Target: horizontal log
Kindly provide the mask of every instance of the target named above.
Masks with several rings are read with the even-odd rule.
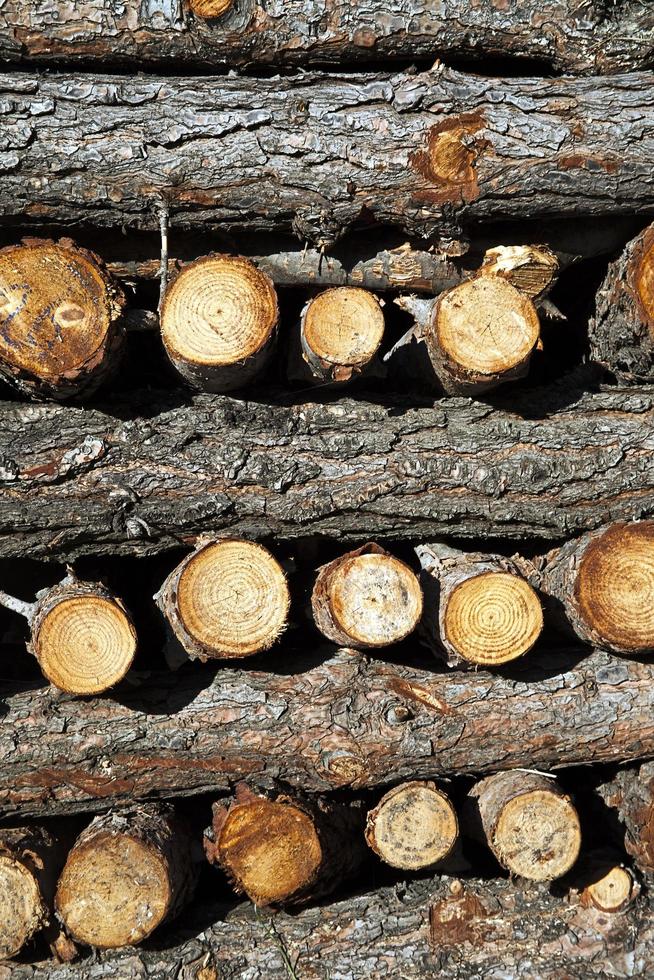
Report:
[[[392,665],[347,651],[294,656],[280,650],[273,659],[280,673],[252,669],[184,670],[179,674],[145,675],[137,686],[122,685],[112,699],[70,700],[54,697],[47,689],[4,694],[5,714],[0,723],[0,815],[38,815],[101,809],[139,798],[171,797],[226,790],[236,780],[247,778],[264,786],[274,779],[306,791],[383,786],[406,780],[520,767],[545,769],[583,763],[629,760],[654,754],[654,666],[578,649],[560,651],[542,648],[529,664],[526,659],[504,676],[483,671],[438,675],[433,670]]]
[[[403,400],[374,403],[350,400],[291,404],[289,394],[249,402],[227,397],[151,391],[113,398],[106,408],[0,403],[0,557],[74,558],[80,555],[152,554],[195,541],[198,535],[227,530],[232,536],[294,538],[323,532],[344,541],[403,539],[434,540],[440,536],[560,539],[614,520],[654,516],[654,387],[605,390],[574,395],[574,379],[564,379],[561,384],[494,399],[493,405],[454,397],[412,408]]]
[[[99,955],[69,967],[54,967],[49,963],[0,966],[0,980],[102,980],[110,974],[125,980],[153,980],[165,977],[186,977],[196,980],[241,976],[282,980],[294,975],[305,980],[321,980],[326,976],[433,978],[437,976],[466,980],[472,975],[495,977],[633,977],[650,975],[654,969],[654,920],[650,904],[641,897],[623,912],[608,914],[584,903],[582,896],[558,897],[550,894],[547,884],[516,885],[508,880],[461,880],[437,877],[386,888],[293,913],[271,915],[244,904],[231,911],[217,904],[203,906],[173,926],[164,943]]]
[[[458,235],[467,225],[493,220],[597,217],[654,213],[654,130],[645,124],[654,114],[654,80],[651,73],[623,75],[610,79],[540,78],[490,79],[442,68],[420,74],[323,75],[310,73],[280,78],[225,77],[203,78],[1,74],[3,131],[0,147],[0,211],[3,226],[63,223],[68,227],[158,228],[161,205],[168,206],[173,227],[242,232],[294,230],[302,242],[328,247],[350,228],[387,223],[415,236]]]
[[[18,62],[58,63],[76,61],[101,65],[118,63],[135,68],[177,62],[203,68],[257,64],[337,64],[347,61],[430,58],[476,59],[495,56],[537,60],[560,71],[594,73],[625,71],[654,64],[654,14],[648,4],[630,0],[613,11],[598,3],[580,8],[576,0],[553,0],[544,13],[541,0],[520,0],[505,8],[487,0],[463,7],[455,0],[446,0],[434,7],[424,0],[392,0],[382,6],[369,1],[354,5],[341,0],[332,0],[327,8],[317,0],[292,0],[273,6],[251,0],[212,2],[161,0],[128,0],[118,5],[108,0],[54,0],[45,6],[14,0],[5,0],[0,13],[0,59]],[[193,15],[191,11],[210,13],[218,8],[225,13],[216,19]]]

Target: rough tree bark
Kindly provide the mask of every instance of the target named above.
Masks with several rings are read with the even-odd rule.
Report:
[[[59,222],[72,226],[156,228],[163,200],[176,227],[260,232],[293,229],[303,241],[327,248],[353,225],[390,224],[414,235],[458,234],[467,224],[490,220],[562,218],[654,213],[654,132],[644,123],[654,112],[654,82],[650,74],[621,75],[613,79],[490,79],[441,68],[420,74],[300,75],[270,79],[242,77],[198,78],[9,74],[0,76],[4,112],[0,162],[0,212],[4,226]]]
[[[654,918],[650,904],[641,897],[624,912],[609,914],[584,905],[578,896],[555,897],[545,883],[519,886],[508,880],[478,881],[437,877],[382,889],[288,915],[280,913],[272,917],[245,904],[231,911],[217,904],[196,910],[171,930],[165,944],[147,943],[145,947],[97,956],[71,968],[45,964],[0,966],[0,980],[102,980],[110,974],[125,980],[156,980],[170,976],[193,980],[247,977],[251,980],[288,980],[288,962],[302,980],[324,980],[325,976],[428,978],[441,975],[456,980],[469,980],[472,973],[486,977],[643,977],[654,971]]]
[[[647,762],[634,769],[625,769],[618,772],[614,779],[598,787],[599,794],[606,804],[617,812],[625,833],[624,846],[641,871],[651,879],[654,874],[654,763]]]
[[[434,540],[438,535],[561,538],[613,520],[654,515],[654,389],[648,387],[575,394],[573,378],[545,390],[494,398],[493,405],[446,398],[429,407],[409,407],[401,400],[378,404],[348,400],[290,405],[288,392],[269,403],[151,391],[113,399],[109,406],[84,409],[0,403],[0,557],[23,556],[71,559],[82,554],[151,554],[195,541],[199,535],[227,531],[231,536],[292,538],[321,532],[359,544],[374,535],[379,541],[403,538]]]
[[[171,0],[130,0],[118,5],[107,0],[55,0],[45,6],[14,0],[6,0],[0,12],[0,59],[24,62],[72,62],[120,63],[135,68],[175,61],[203,68],[242,64],[327,64],[380,59],[441,57],[474,60],[496,56],[536,60],[564,72],[611,73],[649,66],[654,60],[654,15],[648,4],[630,0],[614,8],[600,0],[581,6],[574,0],[554,0],[544,9],[540,0],[520,0],[505,8],[489,0],[463,7],[455,0],[445,0],[435,7],[425,0],[392,0],[382,7],[370,2],[354,5],[341,0],[332,0],[326,5],[316,0],[260,4],[254,0],[217,4]],[[218,20],[192,16],[190,11],[217,8],[227,10]]]
[[[0,814],[26,816],[104,808],[133,798],[172,797],[226,789],[236,780],[248,778],[264,786],[273,779],[308,792],[346,787],[363,788],[459,773],[485,773],[506,767],[547,768],[599,761],[628,761],[654,753],[654,718],[651,710],[654,667],[597,653],[580,660],[580,649],[569,651],[541,650],[537,665],[522,664],[505,678],[480,671],[454,677],[423,669],[396,666],[348,652],[312,657],[278,656],[279,673],[230,669],[145,676],[139,686],[126,685],[112,697],[81,701],[58,699],[46,690],[5,695],[5,713],[0,729]]]

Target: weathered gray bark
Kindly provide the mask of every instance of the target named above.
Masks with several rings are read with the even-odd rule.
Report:
[[[654,389],[648,387],[574,395],[572,378],[559,385],[493,401],[496,407],[463,399],[443,399],[432,406],[410,407],[401,400],[379,404],[348,400],[290,404],[288,393],[270,403],[170,392],[120,397],[103,409],[0,403],[0,557],[24,556],[71,559],[82,554],[151,554],[195,541],[198,535],[227,531],[233,536],[290,538],[326,532],[344,541],[403,538],[433,540],[443,535],[560,538],[619,519],[654,515]]]
[[[72,226],[156,228],[162,200],[169,206],[173,227],[245,231],[292,230],[311,244],[329,246],[353,225],[390,224],[414,235],[458,234],[461,226],[487,220],[561,218],[654,213],[654,130],[646,124],[654,115],[654,81],[649,73],[618,76],[614,79],[490,79],[441,68],[420,74],[302,75],[270,79],[239,77],[203,78],[7,74],[0,77],[4,113],[0,161],[0,210],[3,225],[61,223]]]
[[[443,0],[434,6],[425,0],[393,0],[382,6],[369,1],[353,5],[341,0],[333,0],[327,5],[316,0],[288,0],[284,3],[239,0],[219,19],[206,21],[190,14],[187,4],[177,0],[128,0],[118,5],[108,0],[54,0],[46,5],[6,0],[0,12],[0,58],[13,61],[121,63],[135,68],[175,61],[206,68],[242,64],[333,64],[395,58],[443,58],[474,59],[493,56],[535,59],[565,72],[610,73],[645,67],[654,62],[654,13],[647,3],[629,0],[614,7],[599,0],[581,6],[574,0],[554,0],[544,8],[540,0],[519,0],[503,7],[489,0],[463,6],[456,0]]]
[[[230,669],[145,676],[138,686],[125,685],[112,699],[66,700],[43,690],[4,695],[6,712],[0,724],[0,814],[7,816],[97,810],[138,798],[172,797],[227,789],[235,780],[247,778],[264,786],[275,779],[308,792],[344,787],[365,788],[458,773],[486,773],[510,767],[547,768],[600,761],[626,761],[654,754],[654,666],[596,653],[584,657],[580,648],[565,651],[542,649],[536,665],[524,663],[502,678],[485,672],[438,675],[431,670],[390,665],[349,652],[299,657],[278,653],[279,673]]]
[[[589,323],[590,354],[595,361],[605,367],[621,380],[629,382],[654,380],[654,225],[651,225],[627,245],[621,255],[610,265],[605,278],[597,294],[595,312]]]
[[[507,880],[478,881],[438,877],[359,895],[296,913],[271,915],[244,904],[231,911],[220,905],[206,906],[184,917],[162,943],[151,942],[140,948],[99,955],[74,966],[55,968],[49,963],[0,967],[0,980],[103,980],[109,975],[126,980],[210,980],[289,980],[288,964],[302,980],[322,980],[326,977],[383,977],[419,980],[441,976],[457,980],[468,980],[472,975],[492,978],[619,977],[645,977],[654,971],[654,917],[647,901],[641,897],[625,911],[610,915],[584,906],[578,896],[555,897],[546,885],[533,884],[519,887]]]
[[[614,779],[600,786],[598,792],[606,804],[616,811],[625,833],[624,846],[641,871],[651,879],[654,874],[654,763],[647,762],[635,768],[625,769],[618,772]]]

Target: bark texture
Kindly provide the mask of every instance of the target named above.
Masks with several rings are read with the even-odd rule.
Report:
[[[607,805],[616,810],[625,832],[625,847],[641,871],[651,879],[654,874],[654,763],[647,762],[634,769],[625,769],[620,771],[613,780],[600,786],[598,792]]]
[[[8,74],[1,76],[3,132],[0,147],[0,212],[4,226],[59,222],[71,227],[91,224],[100,228],[157,228],[162,201],[168,206],[173,227],[261,232],[293,229],[303,242],[328,247],[352,226],[393,225],[418,236],[459,235],[461,227],[487,220],[562,218],[654,213],[654,131],[645,124],[654,111],[654,81],[649,73],[618,76],[614,79],[489,79],[441,68],[420,74],[302,75],[270,79],[239,77],[199,78]]]
[[[105,410],[0,403],[0,557],[22,556],[70,559],[81,554],[150,554],[195,541],[198,535],[226,531],[230,536],[291,538],[325,532],[344,540],[416,538],[433,541],[438,535],[560,538],[615,520],[654,515],[654,389],[640,388],[574,395],[573,378],[560,384],[489,404],[447,398],[430,407],[409,407],[401,400],[379,404],[353,401],[289,404],[288,393],[271,403],[151,391],[115,399]]]
[[[436,676],[432,670],[395,666],[348,652],[310,658],[278,655],[279,672],[228,669],[147,676],[117,692],[113,699],[66,700],[43,690],[4,695],[6,713],[0,726],[0,813],[7,816],[95,810],[138,797],[171,797],[226,789],[237,780],[248,778],[264,786],[273,779],[310,793],[343,787],[366,788],[459,773],[489,773],[501,767],[547,768],[599,761],[628,761],[654,753],[653,666],[596,653],[582,658],[580,648],[570,651],[542,650],[536,665],[524,662],[505,678],[484,672]]]
[[[242,64],[334,64],[396,58],[435,58],[476,59],[495,56],[537,60],[565,72],[610,73],[650,66],[654,60],[654,16],[648,4],[630,0],[615,6],[596,0],[581,6],[573,0],[554,0],[545,9],[539,0],[519,0],[504,8],[489,0],[463,7],[455,0],[443,0],[435,7],[425,0],[393,0],[381,7],[369,0],[356,6],[337,0],[324,4],[317,0],[258,3],[254,0],[217,4],[168,0],[130,0],[118,5],[108,0],[55,0],[46,6],[6,0],[0,12],[0,58],[21,62],[72,62],[121,63],[135,68],[174,61],[205,68]],[[217,9],[229,9],[217,19],[194,18],[189,10]]]
[[[604,366],[620,379],[631,382],[642,380],[647,381],[654,379],[654,226],[650,226],[628,244],[618,259],[610,265],[605,278],[597,294],[595,313],[589,323],[590,352],[593,359]]]
[[[326,977],[380,977],[427,980],[439,975],[458,980],[467,980],[475,974],[490,978],[643,977],[654,971],[654,919],[650,905],[642,897],[623,913],[608,914],[583,906],[578,896],[554,897],[546,884],[517,885],[507,880],[479,881],[438,877],[350,897],[336,903],[272,917],[245,904],[231,911],[215,904],[184,917],[162,945],[152,941],[142,948],[100,955],[75,966],[54,968],[50,963],[0,968],[0,980],[103,980],[109,975],[126,980],[218,980],[288,980],[288,961],[302,980],[322,980]]]

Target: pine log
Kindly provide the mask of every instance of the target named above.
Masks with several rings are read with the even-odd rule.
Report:
[[[26,238],[23,243],[0,250],[0,375],[21,391],[33,397],[62,399],[92,394],[115,368],[123,346],[123,330],[119,320],[125,297],[107,272],[98,256],[79,248],[67,238],[58,242]]]
[[[368,844],[383,861],[393,867],[408,870],[420,870],[434,867],[447,858],[457,843],[459,830],[456,812],[448,796],[432,782],[411,781],[395,787],[388,791],[367,815],[365,836]]]
[[[225,392],[247,384],[263,371],[274,348],[279,312],[275,288],[268,276],[242,256],[213,255],[197,260],[182,270],[166,290],[161,309],[161,335],[166,352],[174,367],[194,387],[213,392]]]
[[[501,767],[536,767],[546,769],[583,763],[628,761],[654,754],[653,666],[598,653],[584,656],[579,648],[565,651],[546,649],[529,669],[518,661],[507,678],[480,671],[454,675],[393,665],[349,652],[295,656],[285,651],[280,672],[208,668],[144,676],[139,686],[126,685],[111,698],[60,700],[47,691],[4,692],[5,714],[0,723],[0,815],[42,815],[98,809],[139,798],[170,797],[227,790],[238,779],[250,779],[265,787],[273,780],[313,793],[343,787],[361,788],[390,786],[402,781],[468,773],[490,773]]]
[[[34,603],[28,603],[0,591],[0,604],[24,616],[29,623],[30,639],[27,648],[36,658],[43,674],[55,688],[71,694],[86,695],[101,693],[120,682],[131,667],[136,651],[137,640],[135,628],[122,602],[100,583],[81,582],[70,569],[65,579],[57,585],[39,592]]]
[[[654,19],[647,3],[629,1],[613,9],[599,2],[582,8],[573,0],[553,0],[545,12],[539,0],[518,0],[505,9],[488,0],[463,8],[454,0],[447,0],[434,9],[422,0],[391,0],[382,8],[371,3],[352,5],[336,0],[325,15],[324,5],[316,1],[287,0],[284,6],[268,7],[253,1],[237,3],[226,0],[188,0],[183,4],[168,0],[127,0],[118,6],[107,0],[77,0],[72,8],[63,0],[54,0],[44,8],[17,0],[5,0],[0,15],[0,58],[14,62],[65,63],[123,64],[133,69],[176,62],[199,68],[260,64],[327,65],[383,59],[435,59],[475,60],[496,57],[533,60],[562,72],[612,73],[647,67],[654,62]]]
[[[290,602],[290,595],[285,575],[280,565],[268,549],[257,543],[241,540],[226,538],[215,541],[203,540],[194,553],[186,557],[169,575],[155,599],[174,636],[189,658],[201,660],[243,657],[270,649],[286,628]]]
[[[383,647],[406,638],[416,627],[422,614],[423,598],[418,579],[410,567],[372,542],[340,557],[319,569],[312,593],[311,601],[314,623],[325,637],[340,645],[358,649]]]
[[[484,840],[501,865],[513,874],[537,881],[546,881],[559,878],[569,872],[578,858],[581,845],[581,830],[578,816],[572,801],[551,777],[532,771],[518,769],[501,772],[487,777],[473,787],[468,798],[467,824],[470,832]]]
[[[173,919],[192,897],[198,873],[193,857],[190,835],[171,808],[149,805],[130,811],[112,812],[96,817],[77,839],[69,854],[57,886],[56,899],[57,912],[68,933],[81,943],[102,948],[116,948],[139,943],[164,922]]]
[[[615,810],[624,829],[624,846],[640,870],[651,880],[654,875],[654,763],[646,762],[633,769],[624,769],[618,772],[614,779],[599,786],[598,793],[607,805]]]
[[[527,78],[492,80],[441,68],[420,74],[328,75],[303,74],[271,79],[244,77],[193,78],[11,74],[0,76],[4,110],[0,165],[0,212],[4,226],[56,223],[100,228],[158,228],[163,205],[174,227],[238,232],[295,231],[301,241],[328,248],[353,226],[392,225],[415,237],[460,236],[462,228],[493,220],[597,217],[654,214],[654,133],[643,123],[654,111],[654,82],[650,74],[621,75],[613,79]]]
[[[583,855],[575,867],[573,874],[573,886],[579,893],[580,903],[586,907],[594,907],[600,911],[613,914],[624,910],[637,899],[642,889],[636,873],[624,863],[624,855],[609,847],[595,849]]]
[[[560,539],[610,521],[654,516],[653,388],[608,388],[595,393],[576,393],[573,377],[541,391],[531,391],[489,404],[451,398],[416,408],[402,398],[378,403],[348,400],[291,404],[289,395],[268,393],[268,400],[247,402],[226,397],[150,391],[114,397],[110,405],[84,409],[0,403],[0,557],[74,558],[79,555],[151,554],[194,543],[199,535],[223,533],[250,538],[272,535],[284,540],[323,532],[357,544],[370,538],[434,540],[437,536]]]
[[[309,299],[301,312],[299,330],[299,344],[302,358],[312,378],[320,382],[344,383],[369,370],[383,338],[385,325],[384,316],[379,300],[371,293],[361,288],[347,287],[338,287],[326,290]]]
[[[651,225],[627,245],[617,260],[610,264],[605,278],[597,294],[595,312],[589,323],[590,352],[593,359],[624,381],[654,380],[654,225]]]
[[[47,936],[54,946],[53,951],[61,947],[57,939],[59,931],[54,921],[54,898],[57,879],[65,859],[65,851],[61,842],[47,829],[36,825],[0,829],[0,960],[14,956],[42,930],[46,930]]]
[[[323,898],[343,882],[356,874],[365,856],[363,829],[363,813],[359,807],[331,804],[276,792],[264,794],[240,784],[233,799],[214,803],[212,823],[205,835],[205,851],[209,861],[222,868],[238,893],[245,893],[258,907],[303,904]]]
[[[547,884],[524,883],[519,886],[508,880],[465,880],[436,877],[348,897],[333,903],[269,917],[248,903],[232,909],[220,904],[204,905],[168,931],[165,943],[148,943],[142,947],[93,957],[74,967],[54,967],[49,963],[10,966],[12,971],[0,969],[0,980],[104,980],[109,974],[125,980],[159,980],[170,977],[198,980],[248,976],[258,980],[289,980],[289,965],[302,980],[324,980],[325,976],[391,978],[469,980],[471,975],[518,978],[593,977],[631,978],[649,976],[654,970],[654,917],[650,903],[642,897],[624,911],[608,914],[582,904],[578,895],[555,897]]]
[[[565,622],[583,642],[627,656],[647,654],[654,650],[654,521],[638,521],[617,523],[590,532],[567,543],[542,559],[536,579],[540,587],[555,603],[555,612],[561,610],[565,616]]]
[[[416,551],[424,571],[425,612],[422,623],[429,646],[451,666],[480,665],[490,667],[508,663],[525,654],[531,649],[542,632],[543,616],[540,600],[534,589],[523,577],[515,562],[502,556],[463,552],[441,544],[434,543],[417,547]]]

